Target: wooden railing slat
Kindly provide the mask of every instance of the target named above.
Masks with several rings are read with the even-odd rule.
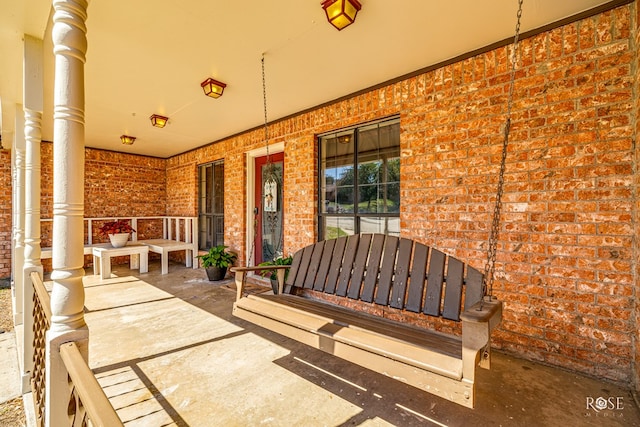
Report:
[[[414,246],[413,262],[412,264],[408,291],[407,302],[405,308],[410,311],[415,312],[420,312],[422,305],[422,301],[425,284],[426,274],[426,268],[429,249],[428,247],[420,243],[416,243]]]
[[[111,427],[124,426],[94,375],[81,354],[75,342],[70,342],[61,345],[60,350],[61,356],[72,383],[72,396],[71,398],[81,402],[81,406],[86,410],[86,414],[80,414],[87,417],[91,422],[89,425]],[[73,396],[77,392],[77,397]],[[79,405],[75,405],[77,410]],[[86,425],[83,420],[82,425]]]
[[[33,298],[33,330],[34,334],[33,339],[33,369],[31,373],[31,386],[34,404],[36,422],[37,426],[43,426],[45,421],[45,397],[46,359],[46,332],[50,327],[51,319],[50,298],[40,276],[37,272],[32,272],[30,276],[34,289]]]
[[[301,260],[297,272],[295,280],[294,286],[301,288],[305,287],[304,286],[305,280],[309,267],[313,250],[313,246],[306,246],[303,251]]]
[[[465,282],[465,301],[464,306],[465,310],[466,310],[476,303],[482,299],[482,295],[483,273],[472,267],[467,266],[467,276]]]
[[[325,287],[325,292],[329,294],[334,294],[336,289],[337,283],[341,270],[342,262],[347,241],[347,236],[337,238],[334,248],[333,255],[331,259],[331,264],[329,268],[329,273]]]
[[[317,242],[313,247],[313,251],[311,257],[310,263],[307,274],[304,284],[304,287],[308,289],[312,289],[315,282],[323,251],[324,242]]]
[[[444,306],[442,316],[447,319],[458,321],[460,313],[462,297],[463,274],[464,266],[462,262],[454,258],[449,258],[448,262],[446,284],[444,300]]]
[[[372,302],[373,300],[375,290],[378,279],[381,258],[384,247],[385,236],[381,234],[375,234],[371,243],[371,249],[369,258],[366,269],[363,290],[360,298],[366,302]]]
[[[297,251],[293,257],[292,262],[287,279],[285,283],[288,287],[293,286],[297,277],[302,257],[302,251]]]
[[[321,259],[319,264],[317,273],[313,285],[313,289],[317,291],[324,291],[325,285],[327,278],[336,241],[336,239],[330,239],[332,240],[325,241]]]
[[[398,254],[396,262],[396,271],[392,287],[391,298],[389,305],[394,308],[402,309],[404,306],[406,287],[407,287],[409,272],[409,267],[411,259],[413,246],[413,241],[408,239],[402,238],[400,241]]]
[[[359,235],[351,235],[348,239],[342,264],[342,268],[336,292],[336,295],[341,296],[346,296],[347,291],[350,281],[353,269],[353,265],[359,241]]]
[[[442,290],[444,278],[444,272],[446,255],[440,251],[434,249],[432,250],[427,279],[427,289],[423,312],[429,315],[436,316],[440,316]]]
[[[377,288],[375,292],[375,303],[382,305],[388,305],[390,296],[391,285],[395,272],[395,267],[399,238],[394,236],[387,236],[385,240],[382,264]]]
[[[354,262],[352,277],[348,288],[347,297],[354,299],[358,299],[360,295],[361,287],[363,281],[365,269],[369,253],[372,238],[372,234],[364,234],[360,236],[358,250]]]

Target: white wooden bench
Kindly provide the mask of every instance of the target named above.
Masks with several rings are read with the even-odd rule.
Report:
[[[98,221],[102,222],[123,219],[130,220],[133,228],[137,230],[140,222],[145,221],[162,220],[162,238],[138,240],[137,237],[138,233],[133,233],[131,240],[147,246],[151,252],[160,254],[161,258],[161,274],[168,274],[169,253],[175,251],[185,251],[185,265],[188,267],[198,268],[197,262],[194,262],[194,258],[197,254],[198,249],[197,236],[198,238],[197,217],[163,217],[130,217],[108,218],[86,218],[88,235],[85,240],[89,243],[84,246],[84,255],[92,255],[94,246],[101,247],[102,244],[92,244],[93,228],[93,223]],[[52,257],[52,248],[41,248],[41,259],[47,259]],[[43,221],[49,222],[52,220],[48,219]]]
[[[247,272],[268,269],[264,267],[234,267],[238,295],[232,311],[235,316],[465,406],[473,408],[475,396],[475,372],[477,366],[490,368],[490,333],[501,320],[502,303],[495,299],[482,299],[483,273],[441,252],[414,241],[380,234],[363,234],[319,242],[295,252],[286,283],[283,267],[278,265],[279,293],[274,295],[270,292],[244,296],[243,289]],[[415,318],[420,325],[442,323],[449,326],[461,323],[461,336],[407,324],[404,316]],[[355,303],[380,316],[344,307]],[[345,304],[328,303],[327,299]]]
[[[197,227],[197,218],[191,217],[165,217],[163,220],[163,239],[151,239],[139,240],[139,242],[149,247],[150,251],[161,255],[161,274],[168,274],[168,258],[169,252],[178,251],[185,251],[185,263],[186,267],[198,268],[197,262],[194,262],[194,258],[197,254],[198,248],[197,238],[198,234]]]
[[[51,259],[52,257],[52,248],[48,247],[44,248],[41,248],[41,259]],[[84,245],[84,249],[83,251],[84,255],[92,255],[92,250],[94,246],[95,245]]]

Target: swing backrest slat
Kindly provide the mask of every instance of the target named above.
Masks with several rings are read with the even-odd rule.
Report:
[[[285,288],[286,292],[295,292],[295,288],[306,289],[374,304],[459,321],[462,308],[467,309],[482,298],[482,273],[458,260],[423,244],[409,239],[379,234],[362,234],[318,242],[302,249],[295,253]]]

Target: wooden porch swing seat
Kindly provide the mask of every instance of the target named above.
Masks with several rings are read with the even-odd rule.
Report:
[[[444,253],[409,239],[379,234],[363,234],[318,242],[296,252],[285,283],[284,266],[270,267],[278,270],[279,292],[247,295],[243,293],[247,272],[267,269],[263,267],[234,267],[237,297],[232,310],[235,316],[423,390],[470,408],[474,408],[476,367],[490,368],[490,333],[499,324],[502,314],[502,303],[494,298],[483,298],[483,273]],[[390,313],[401,319],[407,311],[418,317],[420,325],[432,323],[436,317],[461,323],[462,336],[452,335],[386,318]],[[344,307],[340,302],[358,301],[378,316]],[[316,298],[313,293],[322,294],[325,298]]]

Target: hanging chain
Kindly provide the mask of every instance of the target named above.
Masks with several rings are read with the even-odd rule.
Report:
[[[274,165],[272,164],[269,151],[269,140],[267,99],[266,83],[265,62],[265,57],[263,52],[261,60],[262,79],[263,97],[264,125],[264,135],[266,147],[266,152],[267,162],[265,167],[266,171],[266,182],[277,182]]]
[[[265,66],[265,58],[263,52],[261,59],[261,71],[263,95],[264,130],[264,136],[266,147],[267,162],[270,164],[269,149],[267,105],[266,87]],[[255,247],[258,236],[258,217],[259,213],[262,209],[262,200],[261,203],[261,207],[256,207],[256,211],[254,214],[253,229],[254,227],[254,236],[249,254],[249,258],[247,260],[247,266],[251,266],[251,260],[255,253]],[[257,189],[254,191],[261,191],[261,189]]]
[[[265,69],[265,57],[263,52],[261,59],[261,70],[262,78],[263,100],[264,126],[264,136],[266,148],[266,155],[267,161],[262,174],[261,181],[275,183],[278,189],[275,198],[279,200],[278,196],[282,188],[282,184],[278,179],[275,166],[271,160],[269,149],[268,111],[267,106],[266,76]],[[255,209],[253,226],[254,230],[254,237],[247,262],[247,266],[251,265],[251,261],[255,254],[255,247],[258,236],[258,225],[259,227],[258,215],[262,212],[263,218],[263,222],[270,226],[271,232],[275,232],[279,213],[277,212],[269,213],[265,218],[264,209],[264,197],[260,197],[260,206]],[[278,253],[283,244],[283,232],[281,231],[278,244],[275,249],[274,253]],[[262,188],[256,188],[256,191],[262,192]],[[256,264],[261,260],[255,260]]]
[[[265,70],[265,58],[263,52],[261,62],[262,79],[263,99],[264,125],[264,137],[266,145],[267,162],[270,163],[269,150],[269,141],[268,126],[267,103],[266,83]]]
[[[277,167],[272,163],[269,151],[269,141],[267,107],[266,76],[265,69],[264,53],[262,56],[262,69],[263,91],[264,119],[264,124],[266,147],[267,164],[266,165],[266,177],[265,182],[270,182],[276,185],[277,190],[275,195],[276,203],[281,203],[283,198],[279,197],[283,192],[283,184],[277,174]],[[268,225],[269,225],[271,233],[275,233],[279,221],[282,222],[281,213],[276,210],[275,212],[270,212],[266,219]],[[281,224],[281,229],[279,239],[274,251],[274,258],[280,252],[283,245],[284,232]]]
[[[507,108],[502,149],[500,168],[494,209],[488,246],[489,245],[483,279],[482,292],[483,297],[488,296],[490,300],[493,295],[494,276],[496,256],[498,237],[500,229],[500,220],[502,204],[502,199],[504,183],[504,177],[506,166],[506,160],[510,129],[511,125],[511,115],[513,104],[513,98],[516,68],[517,64],[521,20],[523,0],[519,0],[518,4],[517,21],[515,32],[511,62],[511,69]]]

